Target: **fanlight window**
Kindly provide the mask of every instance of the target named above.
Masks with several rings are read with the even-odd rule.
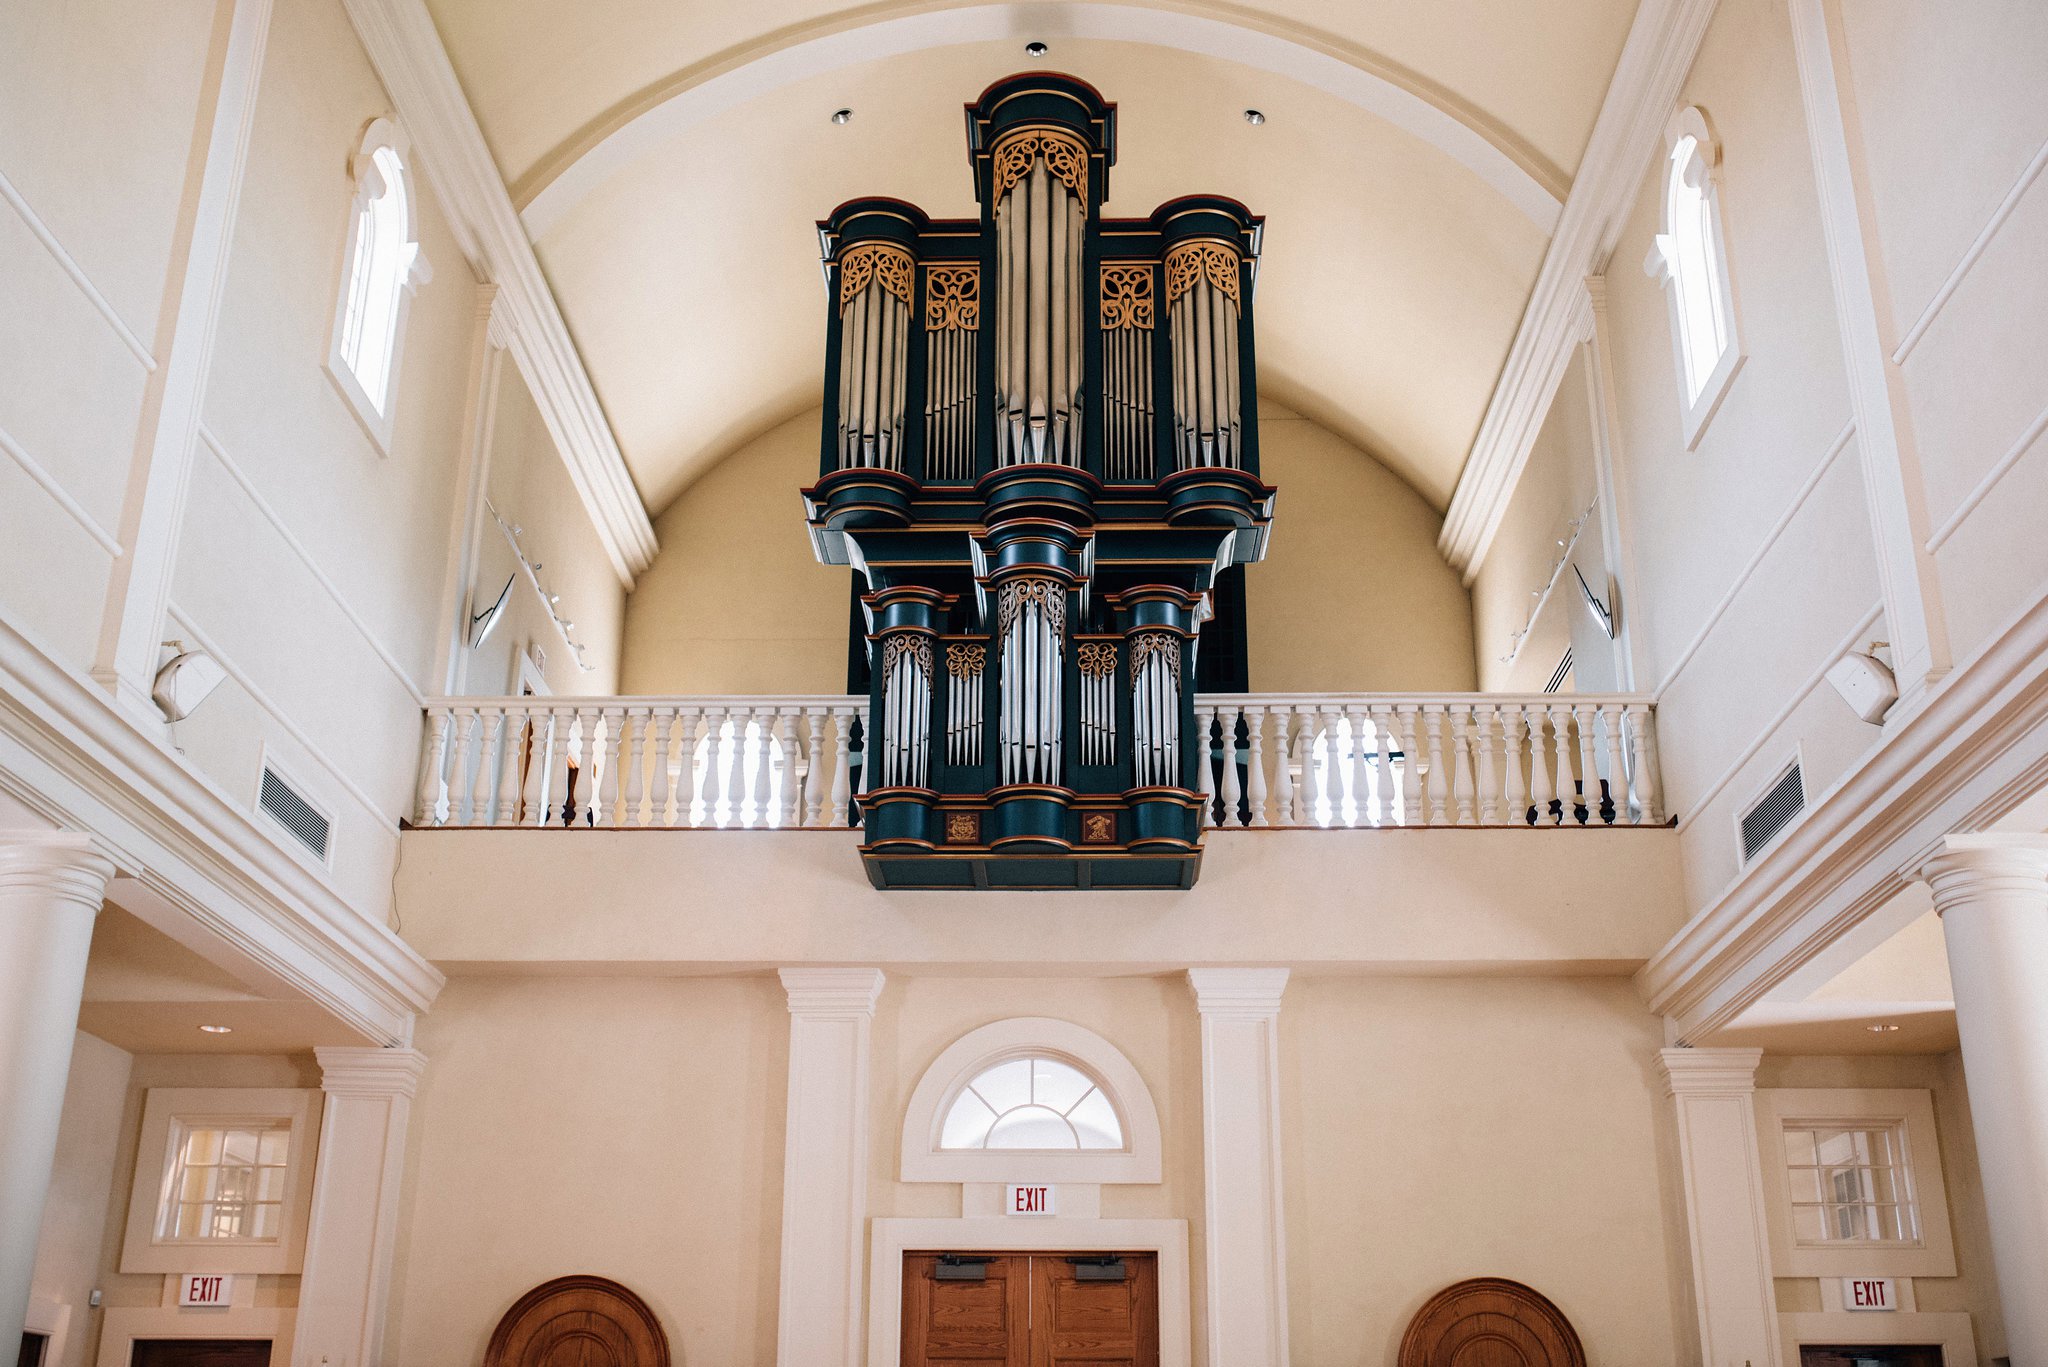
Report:
[[[1042,1055],[1009,1058],[982,1071],[962,1089],[947,1111],[941,1130],[941,1150],[1117,1151],[1125,1147],[1123,1127],[1112,1102],[1093,1078],[1066,1061]]]
[[[347,285],[339,354],[362,388],[367,401],[381,415],[387,409],[401,296],[419,246],[410,240],[405,172],[396,149],[386,144],[373,150],[355,215],[351,273]]]
[[[1705,180],[1703,148],[1695,135],[1682,136],[1673,146],[1667,168],[1667,219],[1670,227],[1662,242],[1675,295],[1688,402],[1699,399],[1727,347],[1726,306],[1721,283],[1719,235]]]

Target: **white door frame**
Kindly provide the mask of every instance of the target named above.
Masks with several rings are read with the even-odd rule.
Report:
[[[1144,1220],[997,1217],[952,1219],[874,1219],[871,1223],[871,1259],[869,1281],[868,1367],[898,1367],[901,1353],[904,1254],[914,1250],[976,1252],[1151,1252],[1157,1259],[1160,1367],[1192,1367],[1192,1337],[1187,1221],[1166,1219]]]

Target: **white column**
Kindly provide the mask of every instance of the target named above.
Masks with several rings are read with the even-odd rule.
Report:
[[[787,968],[780,970],[791,1016],[777,1358],[782,1367],[859,1367],[864,1304],[870,1089],[869,1067],[871,1022],[885,976],[878,970],[857,968]]]
[[[1664,1049],[1659,1056],[1676,1116],[1703,1367],[1761,1367],[1781,1360],[1754,1100],[1754,1074],[1763,1052],[1757,1049]]]
[[[1950,835],[1924,871],[1943,923],[1963,1061],[2011,1361],[2015,1363],[2048,1362],[2048,836]]]
[[[92,673],[133,717],[162,725],[150,695],[158,660],[191,462],[211,358],[273,0],[234,0],[222,32],[217,32],[199,115],[204,136],[190,172],[171,260],[169,288],[153,349],[157,363],[146,387],[118,533],[124,552],[113,561]]]
[[[1200,968],[1188,972],[1201,1018],[1207,1287],[1207,1361],[1220,1367],[1289,1367],[1287,1290],[1279,1118],[1278,1014],[1289,974],[1286,969]]]
[[[1902,697],[1892,716],[1906,717],[1927,689],[1951,668],[1950,648],[1935,556],[1927,547],[1931,531],[1925,487],[1904,378],[1891,353],[1899,340],[1860,160],[1860,136],[1851,102],[1844,99],[1845,72],[1824,0],[1789,0],[1795,51],[1861,463],[1875,543],[1894,667]]]
[[[92,931],[113,866],[88,837],[54,833],[0,834],[0,1345],[19,1342],[31,1290],[43,1209],[54,1159]]]
[[[320,1048],[316,1049],[325,1095],[310,1225],[300,1288],[293,1349],[293,1367],[373,1367],[380,1362],[410,1107],[426,1058],[410,1048]]]

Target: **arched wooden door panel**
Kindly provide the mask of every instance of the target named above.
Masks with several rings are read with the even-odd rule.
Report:
[[[1568,1320],[1547,1298],[1525,1285],[1500,1278],[1478,1278],[1455,1284],[1436,1294],[1413,1318],[1403,1338],[1398,1360],[1399,1367],[1586,1367],[1582,1345]]]
[[[487,1349],[483,1367],[669,1367],[670,1359],[665,1333],[644,1301],[622,1285],[597,1276],[576,1275],[555,1279],[529,1290],[501,1319]]]

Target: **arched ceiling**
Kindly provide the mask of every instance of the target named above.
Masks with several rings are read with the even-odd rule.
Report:
[[[825,315],[813,222],[838,203],[861,194],[893,194],[943,217],[974,212],[959,109],[995,78],[1037,65],[1074,73],[1119,103],[1119,152],[1107,213],[1140,216],[1165,199],[1200,190],[1236,196],[1269,218],[1257,298],[1262,389],[1378,456],[1441,510],[1456,482],[1628,28],[1635,0],[1580,0],[1537,7],[1519,0],[1297,0],[1261,5],[905,2],[851,6],[805,0],[679,5],[672,0],[429,0],[444,42],[527,225],[637,483],[655,512],[738,443],[818,401]],[[1054,44],[1036,63],[1021,52],[1028,36]],[[1240,116],[1250,106],[1270,116],[1256,129]],[[840,106],[857,111],[848,126],[828,121]]]

